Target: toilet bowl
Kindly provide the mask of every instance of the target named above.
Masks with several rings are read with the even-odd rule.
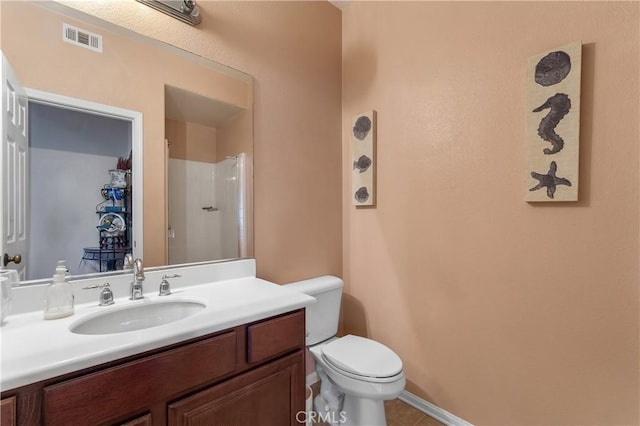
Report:
[[[316,370],[321,380],[321,394],[316,398],[315,409],[324,423],[358,426],[386,426],[386,419],[383,401],[396,398],[403,390],[406,382],[401,359],[389,347],[370,339],[352,335],[336,336],[343,281],[330,275],[285,285],[291,289],[316,297],[317,302],[308,307],[306,315],[307,346],[316,362]]]
[[[356,336],[348,335],[340,338],[335,338],[309,348],[316,362],[316,369],[322,369],[327,378],[344,396],[344,401],[342,405],[342,420],[339,424],[348,425],[371,426],[386,425],[386,417],[384,411],[384,400],[394,399],[403,391],[406,381],[400,358],[386,346],[372,340]]]

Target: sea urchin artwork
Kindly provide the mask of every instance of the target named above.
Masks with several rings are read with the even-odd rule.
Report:
[[[372,126],[371,119],[364,114],[357,119],[355,124],[353,127],[353,134],[356,139],[360,140],[364,140],[370,131]]]
[[[537,185],[530,189],[530,191],[535,191],[544,187],[548,188],[547,189],[547,196],[553,200],[557,185],[561,185],[572,186],[571,182],[565,178],[560,178],[556,176],[557,169],[557,165],[555,161],[552,161],[550,164],[549,171],[545,175],[535,172],[531,172],[531,176],[540,182]]]
[[[362,203],[366,202],[369,198],[369,193],[366,187],[362,186],[364,187],[361,187],[356,191],[354,195],[355,199],[358,203]]]
[[[567,95],[562,93],[558,93],[548,99],[545,103],[534,109],[532,112],[539,112],[546,109],[550,109],[549,113],[541,119],[538,129],[538,135],[544,140],[551,143],[553,145],[552,149],[546,148],[542,151],[546,154],[555,154],[564,148],[564,140],[555,131],[556,126],[560,123],[564,116],[568,114],[571,108],[571,101]]]
[[[376,170],[376,111],[371,110],[357,115],[352,119],[351,154],[352,162],[351,185],[353,197],[352,202],[356,207],[369,206],[374,206],[376,202],[376,182],[375,178]]]
[[[554,51],[543,57],[538,63],[535,70],[535,82],[545,87],[557,84],[566,78],[571,69],[571,58],[565,51]]]
[[[358,169],[360,174],[361,173],[365,172],[371,165],[372,164],[372,160],[366,155],[361,155],[358,160],[353,162],[353,169]]]

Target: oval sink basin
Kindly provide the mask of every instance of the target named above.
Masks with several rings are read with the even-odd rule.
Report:
[[[90,335],[96,335],[120,333],[150,328],[174,322],[191,316],[204,309],[206,305],[197,301],[179,300],[144,302],[120,308],[114,308],[90,316],[72,324],[69,328],[72,333]]]

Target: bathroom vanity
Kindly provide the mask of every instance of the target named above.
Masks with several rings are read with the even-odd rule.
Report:
[[[295,424],[295,413],[304,409],[304,310],[295,312],[240,326],[178,344],[162,348],[15,389],[4,394],[2,401],[14,415],[2,416],[2,426],[14,424],[27,425],[70,425],[75,424],[94,425],[105,424],[150,425],[156,424],[183,425],[197,424],[205,418],[208,424],[232,425],[253,424],[277,425]]]
[[[304,410],[305,402],[305,306],[314,302],[312,298],[252,276],[176,288],[169,299],[198,301],[207,306],[196,314],[167,324],[127,332],[86,334],[73,333],[74,325],[114,307],[99,307],[91,303],[79,306],[74,317],[53,321],[37,320],[38,313],[25,313],[9,319],[2,331],[2,382],[1,425],[188,425],[203,424],[218,425],[251,424],[272,425],[297,424],[296,413]],[[139,302],[117,297],[115,305],[158,303],[157,296],[145,294],[145,299]]]

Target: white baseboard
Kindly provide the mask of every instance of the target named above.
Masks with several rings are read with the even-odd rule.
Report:
[[[424,413],[429,416],[448,426],[473,426],[472,424],[429,402],[405,390],[404,389],[399,397],[399,399]]]

